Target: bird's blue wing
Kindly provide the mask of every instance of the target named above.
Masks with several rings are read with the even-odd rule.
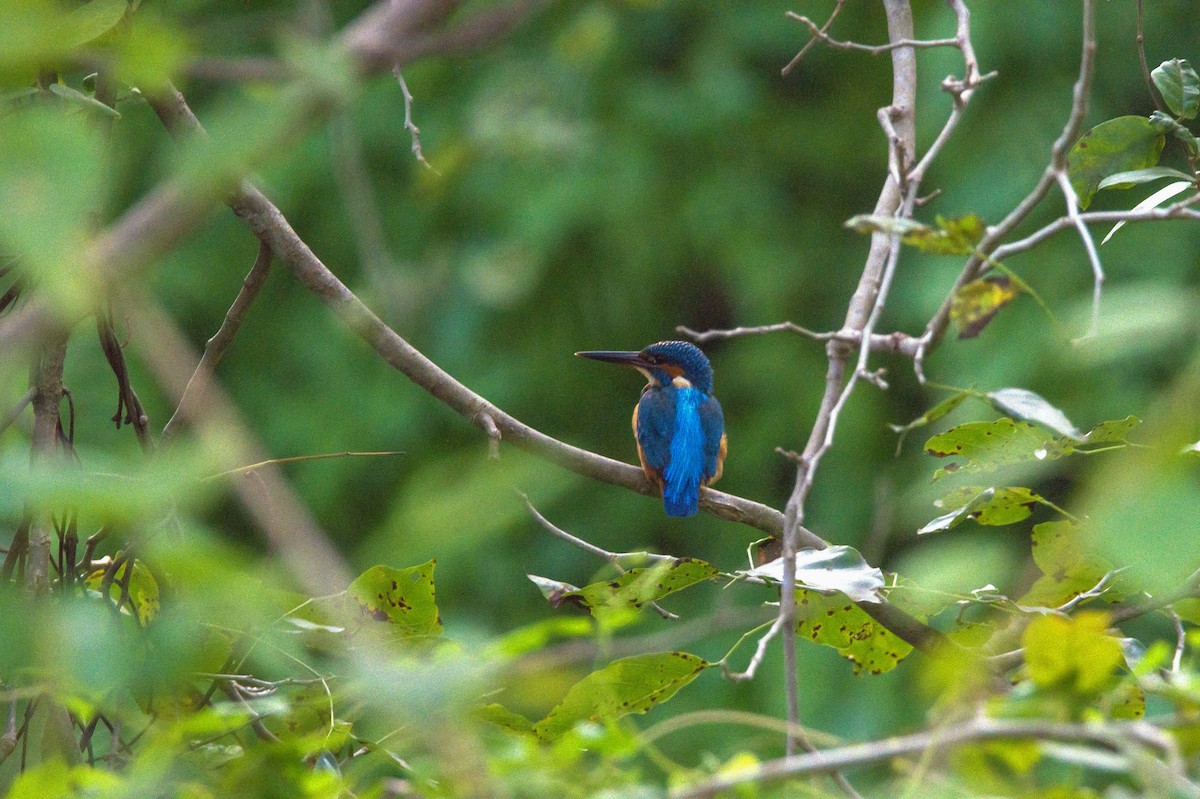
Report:
[[[700,405],[698,409],[704,441],[704,475],[706,483],[715,481],[721,474],[726,447],[725,442],[723,412],[718,400],[710,394]]]
[[[675,404],[668,393],[660,390],[646,390],[642,395],[637,406],[635,432],[643,464],[658,475],[660,479],[670,460],[670,444],[675,425]]]

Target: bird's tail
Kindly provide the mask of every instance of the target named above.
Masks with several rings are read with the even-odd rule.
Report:
[[[663,502],[665,511],[668,515],[682,517],[693,516],[698,512],[699,502],[699,481],[683,479],[665,483],[663,487]]]

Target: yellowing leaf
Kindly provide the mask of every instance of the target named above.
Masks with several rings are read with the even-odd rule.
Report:
[[[1081,611],[1073,617],[1065,618],[1055,615],[1044,615],[1033,620],[1026,629],[1022,638],[1029,676],[1037,684],[1045,688],[1062,688],[1078,695],[1088,696],[1096,694],[1107,686],[1124,660],[1119,641],[1106,632],[1109,621],[1109,614],[1095,611]]]
[[[1011,279],[1003,275],[990,275],[962,286],[953,296],[951,302],[950,317],[962,339],[974,338],[986,327],[999,311],[1013,300],[1019,292]]]
[[[985,224],[978,215],[972,213],[958,218],[935,217],[936,227],[924,227],[909,232],[902,237],[902,243],[916,248],[924,252],[937,255],[968,255],[972,253],[985,232]]]

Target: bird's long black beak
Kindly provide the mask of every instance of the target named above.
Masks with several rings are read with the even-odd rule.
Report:
[[[589,359],[630,366],[637,368],[648,368],[652,366],[644,360],[640,352],[634,351],[584,351],[575,353],[576,356]]]

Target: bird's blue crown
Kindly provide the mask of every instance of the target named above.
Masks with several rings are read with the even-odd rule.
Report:
[[[652,366],[656,378],[661,384],[669,385],[677,373],[689,382],[695,388],[705,393],[711,393],[713,384],[713,373],[708,358],[696,345],[683,341],[665,341],[650,345],[643,349],[640,354],[643,359]]]

